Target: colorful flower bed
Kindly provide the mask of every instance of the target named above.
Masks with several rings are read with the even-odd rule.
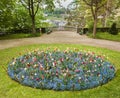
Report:
[[[53,51],[49,51],[45,50],[47,51],[35,51],[24,55],[17,58],[14,58],[8,66],[8,73],[11,78],[15,80],[24,85],[25,85],[36,88],[44,89],[63,90],[79,90],[92,88],[106,83],[110,80],[115,76],[115,69],[111,63],[106,60],[105,60],[103,56],[96,55],[92,52],[70,51],[61,51],[57,50]]]

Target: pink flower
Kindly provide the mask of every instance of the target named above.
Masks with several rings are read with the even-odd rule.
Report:
[[[77,69],[76,68],[75,72],[78,73],[81,71]]]
[[[44,75],[43,74],[41,78],[44,79]]]
[[[44,70],[44,69],[41,63],[40,65],[40,70]]]
[[[56,73],[56,76],[58,76],[58,73]]]
[[[63,62],[65,60],[62,58],[60,58],[60,61]]]
[[[30,62],[31,65],[35,64],[33,63],[35,62]]]
[[[58,73],[58,70],[56,70],[56,73]]]
[[[55,62],[53,62],[53,67],[55,67],[57,63]]]
[[[33,62],[36,62],[37,60],[37,58],[35,56],[33,59]]]

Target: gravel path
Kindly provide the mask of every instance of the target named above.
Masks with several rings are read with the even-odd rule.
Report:
[[[47,34],[42,35],[41,37],[31,38],[16,39],[10,40],[0,40],[0,49],[4,49],[6,48],[19,46],[26,45],[34,44],[47,43],[57,43],[72,44],[81,44],[93,46],[103,47],[106,48],[118,51],[120,51],[120,42],[118,42],[111,41],[105,40],[93,39],[86,37],[88,36],[82,35],[82,36],[76,33],[77,32],[67,31],[55,31],[57,32],[52,32],[52,33],[47,35]]]

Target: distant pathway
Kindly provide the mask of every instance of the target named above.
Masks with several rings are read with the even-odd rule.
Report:
[[[0,40],[0,49],[4,49],[6,48],[19,46],[26,45],[34,44],[47,43],[57,43],[72,44],[81,44],[93,46],[103,47],[106,48],[118,51],[120,51],[120,42],[118,42],[111,41],[105,40],[93,39],[86,37],[88,36],[82,35],[82,36],[74,32],[70,31],[58,31],[54,32],[50,34],[47,35],[47,34],[42,35],[41,37],[31,38],[16,39],[10,40]]]

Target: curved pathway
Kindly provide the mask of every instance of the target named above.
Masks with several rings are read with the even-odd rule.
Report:
[[[88,36],[82,35],[82,36],[74,32],[70,31],[56,31],[50,34],[45,34],[40,37],[32,38],[15,39],[11,40],[0,40],[0,49],[4,49],[6,48],[19,46],[24,45],[36,44],[45,43],[57,43],[72,44],[81,44],[93,46],[103,47],[106,48],[118,51],[120,51],[120,42],[118,42],[111,41],[105,40],[93,39],[86,37]]]

